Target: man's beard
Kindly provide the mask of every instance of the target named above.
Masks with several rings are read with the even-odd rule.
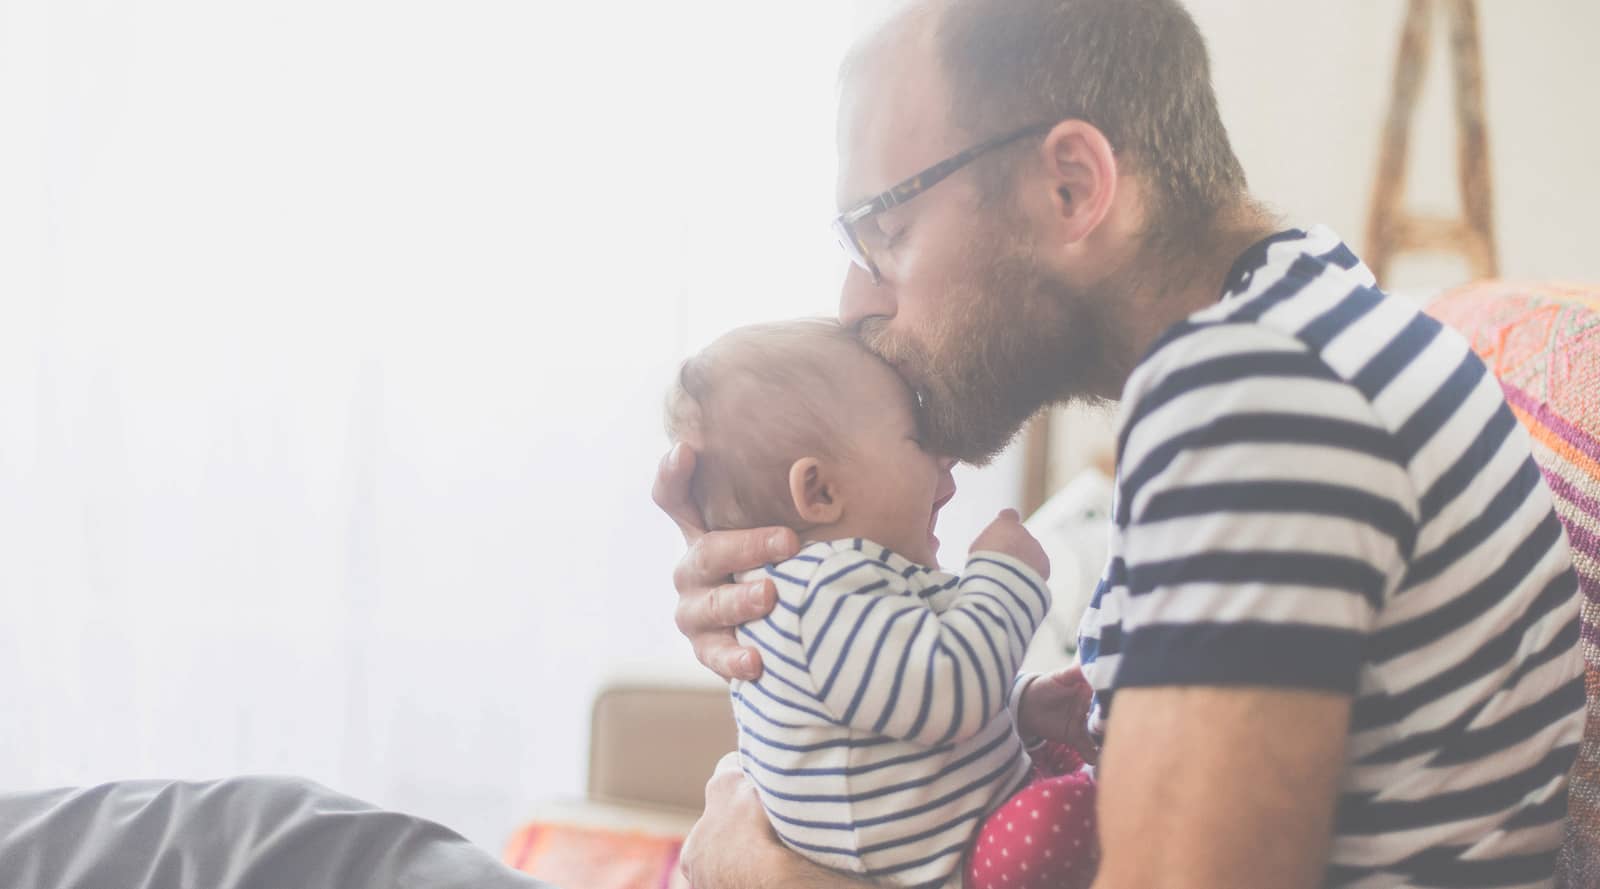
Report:
[[[918,393],[921,433],[926,451],[982,466],[1007,447],[1033,415],[1052,404],[1109,397],[1135,356],[1121,355],[1107,314],[1117,305],[1110,286],[1082,292],[1051,276],[1015,238],[1001,237],[975,243],[970,260],[962,264],[972,276],[951,281],[941,303],[950,309],[932,331],[889,331],[882,319],[868,319],[860,333],[866,345],[898,368]]]

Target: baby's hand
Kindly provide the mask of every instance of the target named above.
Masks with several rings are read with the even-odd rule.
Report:
[[[1040,544],[1022,524],[1018,512],[1012,509],[1006,509],[978,536],[971,546],[971,551],[993,551],[1012,556],[1032,568],[1044,578],[1049,578],[1050,566],[1048,557]]]

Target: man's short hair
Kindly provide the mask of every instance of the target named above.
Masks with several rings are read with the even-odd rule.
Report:
[[[1246,179],[1220,118],[1204,40],[1190,15],[1177,0],[947,0],[935,39],[951,93],[953,121],[979,139],[1035,123],[1078,118],[1095,126],[1107,137],[1125,170],[1130,167],[1148,182],[1153,196],[1152,220],[1158,228],[1174,234],[1193,230],[1245,196]]]

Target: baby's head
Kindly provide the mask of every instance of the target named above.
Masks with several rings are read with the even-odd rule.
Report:
[[[671,439],[694,448],[697,460],[691,492],[710,530],[788,526],[807,541],[864,536],[912,560],[931,565],[939,543],[932,533],[939,507],[955,493],[946,462],[921,450],[914,394],[896,372],[832,320],[811,319],[754,325],[730,332],[684,363],[667,402],[667,432]]]

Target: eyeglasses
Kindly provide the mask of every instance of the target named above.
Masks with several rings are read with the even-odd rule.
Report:
[[[832,226],[838,242],[852,262],[870,274],[874,284],[881,283],[881,274],[869,246],[860,234],[859,225],[870,217],[907,202],[931,188],[982,155],[1027,137],[1044,133],[1054,126],[1054,122],[1035,124],[976,145],[933,165],[893,186],[888,190],[848,208],[833,221]]]

